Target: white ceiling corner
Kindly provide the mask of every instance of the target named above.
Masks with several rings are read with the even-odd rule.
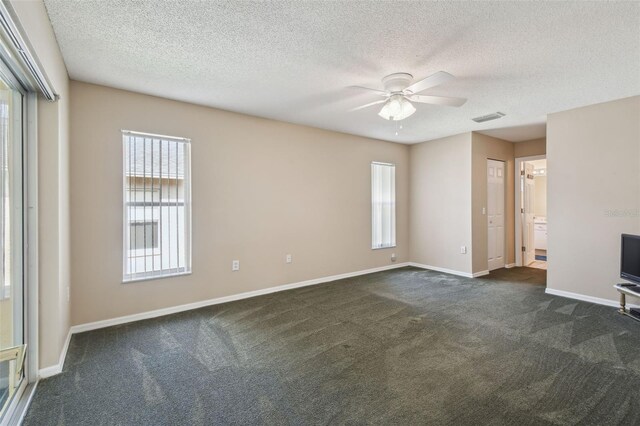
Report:
[[[640,94],[640,2],[450,2],[387,2],[211,1],[189,2],[106,0],[97,2],[65,0],[44,0],[70,75],[73,79],[300,124],[403,143],[414,143],[473,130],[514,141],[544,137],[545,114]],[[396,123],[380,119],[375,108],[348,113],[350,108],[373,101],[375,96],[348,89],[352,84],[381,88],[380,78],[393,72],[409,72],[418,80],[442,69],[457,76],[456,80],[428,90],[426,94],[469,98],[461,108],[417,104],[418,111],[406,120],[396,137]],[[498,111],[507,115],[496,121],[475,124],[471,118]]]

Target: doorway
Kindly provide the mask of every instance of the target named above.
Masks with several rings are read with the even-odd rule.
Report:
[[[547,161],[545,156],[535,156],[516,159],[516,225],[515,229],[516,241],[516,265],[547,270],[547,262],[548,258],[547,249]]]
[[[488,270],[490,271],[505,267],[505,162],[496,160],[487,159],[487,220],[488,262]]]

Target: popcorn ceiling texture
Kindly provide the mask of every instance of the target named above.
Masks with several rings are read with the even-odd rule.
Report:
[[[79,80],[263,117],[398,142],[413,143],[465,132],[507,128],[488,132],[494,136],[516,141],[544,137],[546,114],[640,94],[640,3],[552,2],[368,2],[278,1],[268,2],[238,1],[90,1],[44,0],[71,78]],[[463,108],[417,105],[417,113],[405,120],[396,137],[397,124],[378,118],[376,107],[349,113],[350,108],[376,100],[376,96],[347,88],[353,84],[382,89],[380,78],[394,72],[410,72],[418,80],[442,69],[457,76],[456,80],[428,90],[427,94],[469,98]],[[508,114],[498,121],[477,124],[470,118],[497,111]]]

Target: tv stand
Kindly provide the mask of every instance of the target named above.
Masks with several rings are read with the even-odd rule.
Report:
[[[615,284],[614,287],[620,294],[620,307],[618,310],[619,313],[630,317],[640,322],[640,310],[634,309],[627,309],[626,304],[626,296],[640,298],[640,284],[626,283]]]

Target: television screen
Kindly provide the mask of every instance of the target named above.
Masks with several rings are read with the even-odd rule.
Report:
[[[623,278],[633,282],[640,283],[640,236],[624,234],[622,234],[621,263],[621,278]]]

